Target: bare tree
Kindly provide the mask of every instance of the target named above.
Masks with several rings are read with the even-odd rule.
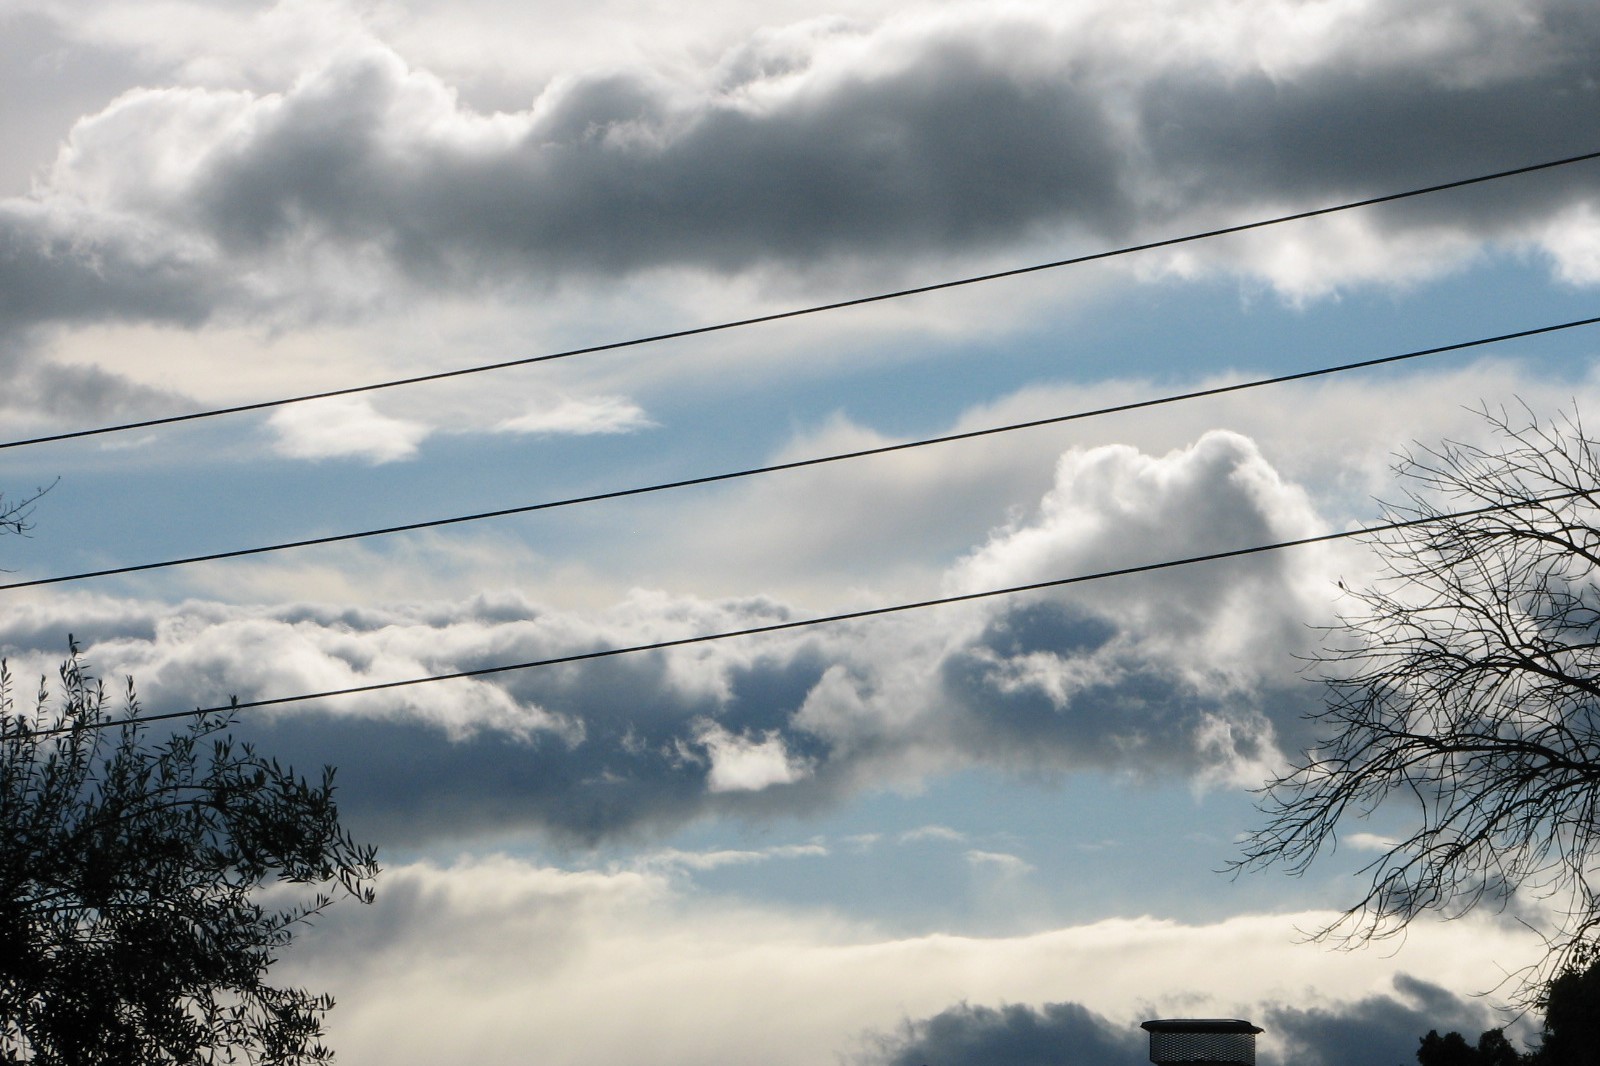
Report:
[[[1387,850],[1363,868],[1364,893],[1321,937],[1358,942],[1394,936],[1425,911],[1455,918],[1482,904],[1505,906],[1516,893],[1540,897],[1553,906],[1543,962],[1523,973],[1521,991],[1531,1002],[1545,981],[1583,957],[1600,936],[1600,903],[1595,874],[1600,861],[1600,442],[1588,437],[1576,413],[1551,421],[1484,411],[1495,437],[1490,447],[1452,441],[1405,456],[1396,471],[1406,484],[1406,501],[1388,508],[1392,521],[1430,520],[1372,537],[1383,570],[1371,587],[1349,593],[1353,607],[1332,630],[1313,671],[1327,684],[1327,702],[1312,718],[1322,741],[1262,791],[1260,826],[1246,841],[1234,869],[1279,865],[1297,874],[1337,844],[1338,830],[1380,812]]]

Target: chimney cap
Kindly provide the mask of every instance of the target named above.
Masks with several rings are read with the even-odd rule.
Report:
[[[1141,1028],[1153,1033],[1204,1033],[1227,1034],[1258,1034],[1264,1031],[1248,1021],[1239,1019],[1157,1019],[1141,1022]]]

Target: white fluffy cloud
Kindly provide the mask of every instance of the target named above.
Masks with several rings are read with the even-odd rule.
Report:
[[[335,397],[282,408],[270,417],[269,424],[276,436],[274,447],[281,454],[292,458],[321,459],[340,457],[363,458],[375,464],[411,458],[430,431],[425,425],[384,415],[375,410],[369,401],[359,397]]]
[[[810,772],[806,764],[789,753],[778,731],[769,731],[759,738],[734,734],[714,722],[705,722],[700,726],[696,739],[705,748],[709,761],[706,786],[710,793],[764,790],[772,786],[792,784],[808,776]]]

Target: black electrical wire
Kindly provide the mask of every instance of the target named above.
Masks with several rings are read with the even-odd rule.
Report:
[[[179,423],[447,379],[696,336],[892,300],[1159,249],[1503,179],[1600,158],[1600,150],[1486,174],[1205,231],[974,276],[707,325],[476,366],[194,412],[0,442],[0,450]]]
[[[1338,365],[1097,408],[1084,411],[900,443],[647,485],[457,516],[425,520],[379,528],[75,573],[0,583],[0,591],[71,582],[237,558],[459,524],[733,480],[1069,422],[1390,364],[1600,323],[1598,316]]]
[[[1239,558],[1292,548],[1400,530],[1418,526],[1561,501],[1594,494],[1596,488],[1584,488],[1541,497],[1360,527],[1355,529],[1007,587],[858,610],[633,645],[582,652],[541,659],[302,694],[245,701],[234,699],[225,705],[38,731],[42,735],[181,719],[404,688],[444,681],[467,679],[681,647],[743,637],[806,628],[1166,570],[1196,564]]]

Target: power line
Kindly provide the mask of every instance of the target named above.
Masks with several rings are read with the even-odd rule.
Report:
[[[132,721],[143,724],[391,690],[444,681],[468,679],[694,645],[729,639],[819,626],[1147,573],[1352,538],[1576,498],[1594,493],[1595,488],[1583,488],[1547,496],[1366,526],[1355,529],[1007,587],[730,630],[528,661],[295,695],[246,701],[233,700],[227,705],[136,717]],[[38,731],[44,735],[68,732],[73,728],[94,729],[120,726],[131,720],[114,720],[86,725]]]
[[[244,557],[473,522],[733,480],[1075,421],[1390,364],[1600,323],[1598,316],[1338,365],[1097,408],[1089,410],[905,442],[653,484],[500,509],[278,543],[0,584],[0,591],[71,582]]]
[[[1491,173],[1248,222],[1021,267],[729,321],[476,366],[237,405],[8,441],[0,441],[0,450],[179,423],[442,380],[713,333],[961,287],[1189,243],[1499,180],[1600,158],[1600,150]]]

